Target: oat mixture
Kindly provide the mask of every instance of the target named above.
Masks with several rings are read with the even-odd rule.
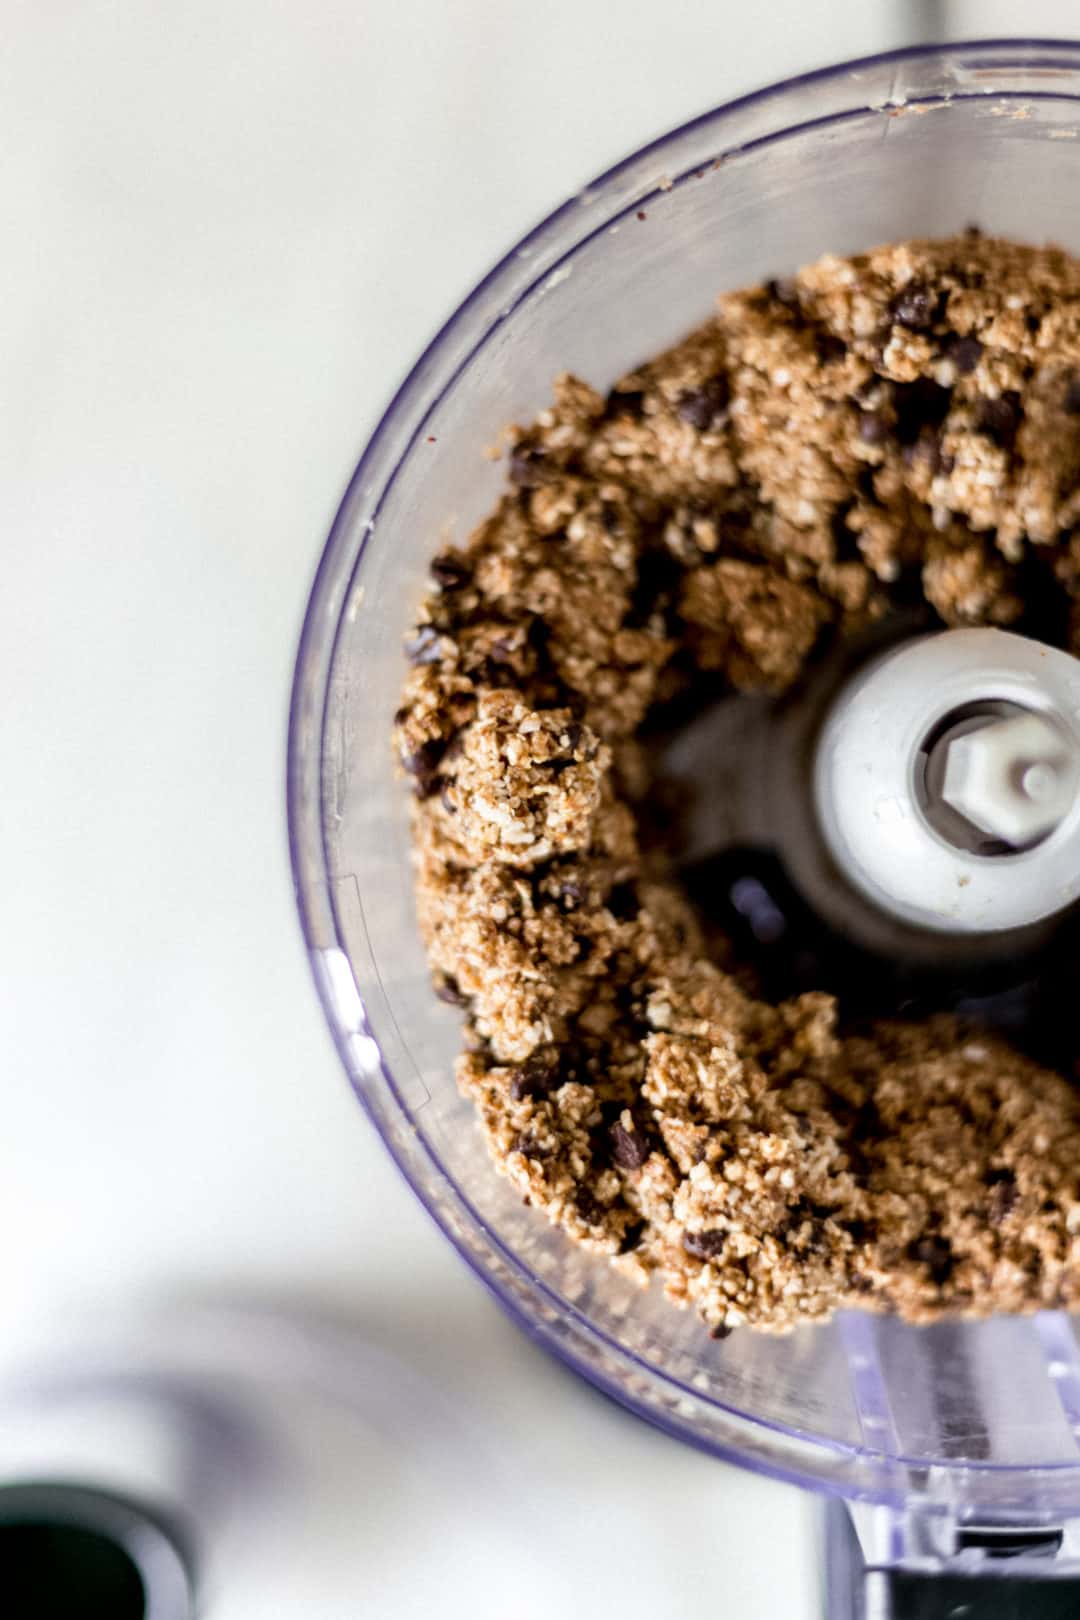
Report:
[[[945,242],[909,241],[846,261],[830,255],[789,279],[721,297],[716,316],[674,348],[622,379],[606,398],[570,375],[557,380],[553,406],[511,437],[508,492],[463,548],[435,556],[434,587],[407,646],[411,664],[394,738],[414,792],[419,915],[441,997],[466,1010],[458,1085],[476,1104],[496,1167],[537,1211],[643,1283],[656,1271],[675,1304],[693,1304],[717,1337],[744,1323],[778,1332],[852,1304],[913,1319],[1080,1304],[1080,1091],[991,1036],[943,1018],[849,1027],[842,1000],[820,991],[770,1005],[700,918],[647,833],[649,770],[638,736],[647,713],[703,679],[743,692],[783,692],[829,641],[921,597],[945,625],[1027,625],[1030,603],[1040,602],[1040,634],[1080,652],[1080,264],[1060,252],[968,234]]]

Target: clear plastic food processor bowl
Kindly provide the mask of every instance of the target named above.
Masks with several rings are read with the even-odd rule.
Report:
[[[853,1312],[778,1340],[742,1329],[724,1342],[711,1341],[696,1318],[635,1289],[551,1228],[492,1172],[472,1109],[457,1096],[452,1076],[460,1019],[433,997],[413,911],[405,789],[395,777],[388,736],[405,670],[401,644],[423,592],[428,561],[445,534],[461,540],[495,500],[506,470],[483,454],[507,421],[528,419],[547,402],[553,375],[569,368],[601,388],[707,316],[717,291],[785,272],[829,250],[846,254],[888,239],[955,232],[967,225],[1080,251],[1080,45],[1017,41],[907,51],[812,74],[709,113],[635,154],[574,197],[506,256],[457,311],[409,374],[365,451],[332,528],[309,603],[297,665],[290,727],[289,818],[296,887],[315,975],[350,1081],[416,1193],[464,1257],[532,1336],[626,1406],[685,1441],[750,1467],[863,1503],[885,1504],[892,1558],[938,1558],[985,1545],[984,1526],[1027,1526],[1030,1544],[1068,1559],[1080,1506],[1080,1355],[1073,1321],[1061,1314],[921,1328]]]

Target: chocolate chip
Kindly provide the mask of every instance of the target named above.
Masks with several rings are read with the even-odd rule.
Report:
[[[406,656],[413,665],[424,665],[438,662],[441,656],[439,633],[430,625],[419,626],[412,637],[406,644]]]
[[[976,370],[984,351],[984,345],[973,336],[956,337],[946,348],[946,356],[953,364],[960,375],[970,375]]]
[[[926,378],[921,378],[909,383],[896,385],[893,394],[896,417],[896,436],[901,445],[914,445],[924,429],[940,427],[948,414],[952,399],[951,391]]]
[[[559,1082],[560,1074],[560,1055],[554,1048],[540,1048],[529,1056],[525,1061],[525,1066],[538,1082],[549,1089]]]
[[[641,1168],[648,1159],[650,1150],[646,1139],[635,1126],[628,1128],[619,1119],[610,1126],[614,1162],[622,1168],[630,1170]]]
[[[1020,423],[1020,395],[1015,391],[1007,391],[996,399],[982,399],[977,403],[974,420],[975,430],[989,437],[1003,449],[1011,449]]]
[[[545,655],[552,635],[551,627],[544,619],[538,616],[532,616],[528,621],[526,631],[526,639],[528,644],[534,648],[539,655]],[[571,704],[568,698],[567,705]]]
[[[808,1247],[811,1252],[821,1252],[825,1243],[825,1223],[832,1213],[830,1209],[803,1196],[792,1207],[779,1233],[784,1238],[796,1239]]]
[[[552,1149],[538,1145],[530,1132],[526,1131],[520,1133],[511,1140],[511,1151],[521,1152],[527,1157],[537,1160],[543,1160],[552,1157]]]
[[[877,411],[862,411],[859,418],[859,436],[861,441],[869,445],[879,445],[885,442],[889,435],[889,425],[883,416]]]
[[[923,283],[913,281],[893,298],[890,311],[895,321],[913,330],[922,331],[928,330],[934,324],[940,304],[940,295],[933,291]]]
[[[590,1164],[594,1174],[600,1174],[609,1169],[613,1164],[611,1139],[607,1130],[601,1125],[595,1125],[588,1132]]]
[[[444,590],[457,590],[467,584],[471,576],[470,568],[463,558],[452,550],[436,555],[430,566],[430,571],[437,584]]]
[[[584,903],[587,897],[587,892],[583,885],[572,879],[563,882],[557,892],[557,898],[565,910],[570,911],[575,909]]]
[[[468,1005],[469,999],[460,991],[456,979],[450,975],[445,975],[435,984],[435,994],[439,1000],[449,1005],[457,1007],[464,1007]]]
[[[733,1328],[723,1323],[718,1323],[711,1328],[709,1336],[711,1340],[722,1341],[730,1337],[734,1330]]]
[[[1014,1172],[1007,1168],[996,1168],[988,1172],[986,1179],[989,1191],[988,1199],[990,1223],[997,1227],[1013,1209],[1019,1196]]]
[[[624,620],[625,628],[642,628],[648,625],[653,615],[669,606],[683,578],[683,567],[667,550],[648,548],[639,556],[637,576]]]
[[[798,312],[801,308],[798,296],[797,284],[793,278],[771,278],[764,283],[764,288],[769,298],[779,303],[787,309]]]
[[[628,416],[638,420],[644,413],[645,393],[641,390],[625,390],[613,389],[607,396],[605,404],[605,416],[610,419],[621,416]]]
[[[856,1218],[842,1223],[855,1244],[860,1245],[872,1239],[875,1234],[875,1229],[872,1223]]]
[[[606,1211],[587,1187],[578,1187],[575,1197],[576,1207],[582,1219],[589,1225],[598,1225],[603,1219]]]
[[[393,723],[395,727],[401,726],[408,718],[410,711],[409,706],[405,706],[398,709],[395,713],[393,719]]]
[[[1067,414],[1074,415],[1080,414],[1080,374],[1073,373],[1067,381],[1064,398],[1064,408]]]
[[[637,1248],[646,1229],[647,1225],[646,1221],[640,1219],[631,1222],[627,1227],[620,1243],[618,1253],[625,1254]]]
[[[883,1134],[883,1122],[875,1102],[871,1099],[863,1103],[856,1113],[853,1123],[852,1134],[855,1141],[862,1142],[877,1140]]]
[[[639,908],[636,887],[632,882],[616,884],[607,898],[607,908],[617,920],[628,920],[637,916]]]
[[[847,347],[844,342],[833,334],[826,332],[818,332],[815,336],[815,349],[819,362],[824,365],[832,364],[843,360],[847,353]]]
[[[685,1252],[695,1258],[703,1260],[717,1259],[725,1250],[728,1240],[728,1235],[725,1231],[714,1229],[696,1232],[685,1231],[682,1238],[682,1245]]]
[[[528,490],[537,487],[543,480],[543,465],[546,453],[538,447],[524,442],[517,445],[511,453],[509,463],[509,480],[515,487]]]
[[[727,376],[721,373],[707,380],[697,388],[684,391],[679,395],[676,404],[677,413],[681,419],[699,431],[703,432],[720,425],[726,414],[730,400],[730,386]]]
[[[446,746],[442,738],[434,738],[423,743],[414,752],[401,755],[402,766],[414,780],[415,791],[420,798],[429,797],[439,785],[438,766],[445,752]]]
[[[862,465],[859,470],[856,477],[856,487],[860,496],[868,503],[872,505],[876,503],[877,499],[875,480],[875,468],[868,465]]]
[[[567,740],[566,746],[575,755],[580,754],[585,761],[590,761],[596,758],[598,751],[598,745],[590,736],[580,721],[573,721],[562,734]]]
[[[909,1257],[926,1266],[935,1285],[940,1286],[947,1282],[953,1271],[954,1259],[951,1246],[946,1239],[938,1235],[929,1235],[914,1241],[908,1248]]]
[[[541,1049],[531,1055],[519,1066],[512,1071],[509,1090],[512,1101],[521,1101],[527,1098],[544,1097],[557,1087],[560,1080],[560,1068],[557,1054],[550,1050]]]

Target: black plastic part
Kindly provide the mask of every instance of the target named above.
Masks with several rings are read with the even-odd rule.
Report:
[[[928,1576],[896,1572],[872,1577],[885,1582],[889,1605],[881,1612],[891,1620],[1076,1620],[1080,1614],[1080,1582],[1072,1579],[1031,1579],[1008,1576]]]
[[[957,1552],[981,1552],[987,1563],[976,1573],[935,1572],[929,1573],[866,1566],[847,1504],[833,1499],[824,1504],[823,1614],[826,1620],[961,1620],[1080,1620],[1080,1575],[1052,1576],[1037,1567],[1053,1560],[1063,1544],[1061,1530],[1037,1528],[1029,1530],[998,1526],[962,1528],[957,1539]],[[1020,1559],[1025,1563],[1022,1573],[1016,1569]]]
[[[0,1614],[19,1620],[181,1620],[194,1620],[195,1552],[184,1529],[156,1506],[83,1484],[45,1481],[0,1487]]]
[[[99,1531],[47,1520],[29,1520],[0,1526],[0,1582],[8,1612],[28,1620],[144,1620],[147,1611],[144,1584],[132,1557],[115,1539]]]
[[[1037,1529],[1025,1530],[1003,1527],[962,1527],[957,1536],[957,1550],[975,1549],[982,1551],[989,1558],[1006,1560],[1022,1557],[1053,1557],[1060,1551],[1065,1538],[1061,1529],[1051,1530]]]

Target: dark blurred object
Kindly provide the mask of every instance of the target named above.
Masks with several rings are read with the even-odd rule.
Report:
[[[147,1507],[109,1493],[61,1483],[0,1489],[0,1574],[3,1612],[25,1620],[188,1620],[194,1614],[192,1560],[177,1529]]]

